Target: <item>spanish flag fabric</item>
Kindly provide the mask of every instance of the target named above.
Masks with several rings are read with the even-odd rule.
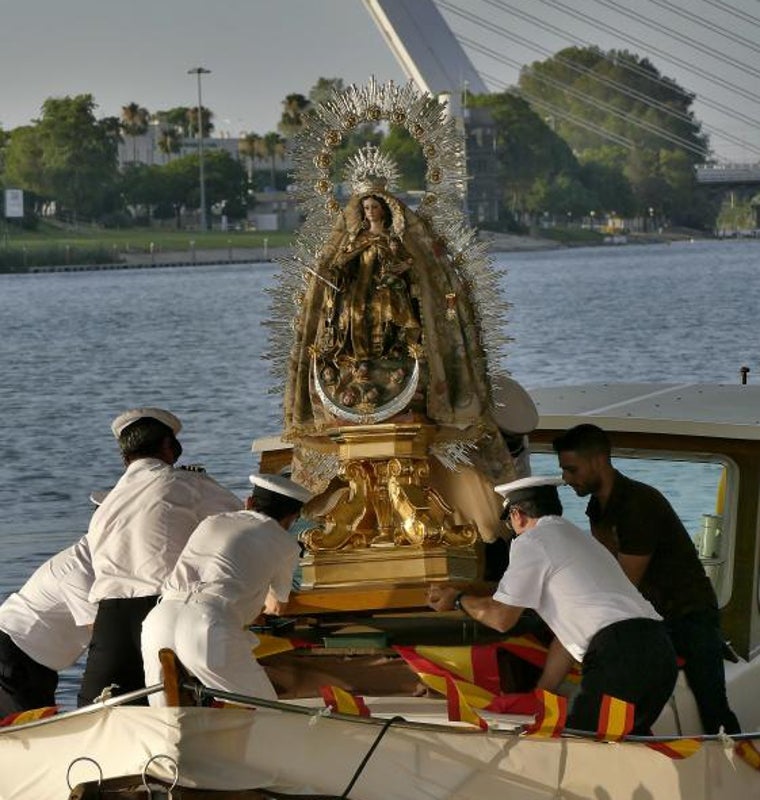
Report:
[[[694,754],[701,748],[702,744],[700,740],[691,738],[660,742],[647,743],[646,746],[673,759],[682,759],[687,758]]]
[[[418,675],[423,683],[435,691],[448,697],[450,690],[447,678],[454,679],[459,691],[471,707],[503,714],[535,715],[539,705],[535,692],[502,693],[499,686],[498,667],[495,655],[502,643],[481,646],[465,647],[410,647],[398,646],[394,648]]]
[[[534,723],[525,730],[525,735],[537,737],[558,737],[564,729],[567,717],[568,705],[567,698],[542,689],[535,689],[535,696],[538,703],[538,708]]]
[[[634,723],[635,706],[631,703],[608,695],[603,695],[601,704],[597,730],[597,738],[606,741],[620,741],[633,729]]]
[[[339,687],[335,686],[322,686],[320,691],[326,706],[335,712],[349,715],[364,716],[370,716],[370,710],[366,705],[364,699],[360,696],[354,695]]]
[[[735,745],[734,751],[739,757],[756,770],[760,770],[760,752],[752,740],[747,739],[739,742]]]
[[[423,683],[435,691],[447,697],[449,719],[455,721],[468,721],[484,729],[487,725],[473,709],[487,710],[503,714],[508,713],[526,715],[536,714],[537,703],[533,692],[503,694],[499,692],[498,669],[495,658],[491,669],[486,658],[473,658],[470,652],[474,647],[408,647],[396,646],[395,649],[417,673]],[[482,683],[495,688],[495,692],[483,687]],[[472,682],[473,677],[478,683]]]
[[[395,646],[394,650],[421,676],[425,674],[443,678],[447,675],[476,685],[493,694],[498,694],[500,689],[496,645],[483,645],[443,647],[429,646]],[[436,690],[445,695],[445,682],[441,682]]]
[[[450,677],[446,677],[447,691],[447,709],[449,721],[461,721],[469,723],[478,727],[482,730],[488,730],[488,723],[478,714],[474,710],[469,701],[468,689],[474,685],[457,681]]]
[[[0,727],[12,725],[20,725],[29,723],[55,715],[58,710],[58,706],[50,706],[13,713],[0,719]]]
[[[526,635],[481,645],[445,647],[423,646],[412,647],[404,646],[393,647],[420,676],[427,684],[426,676],[440,676],[441,680],[446,674],[450,674],[456,679],[460,679],[479,686],[497,696],[501,694],[499,677],[498,654],[501,649],[507,651],[539,668],[544,667],[548,649],[532,636]],[[568,676],[569,680],[576,682],[580,680],[580,673],[575,667]],[[442,679],[436,686],[429,684],[433,688],[443,694],[445,693],[445,683]]]
[[[295,649],[315,649],[314,643],[305,641],[297,638],[289,638],[263,633],[256,633],[259,642],[252,652],[254,657],[259,660],[285,652],[291,651]]]

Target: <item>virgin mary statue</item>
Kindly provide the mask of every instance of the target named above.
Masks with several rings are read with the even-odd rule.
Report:
[[[331,477],[317,446],[310,460],[309,451],[314,443],[347,426],[391,425],[412,421],[422,422],[434,431],[429,451],[450,469],[472,465],[492,482],[513,477],[511,458],[494,421],[482,302],[478,302],[478,288],[493,312],[494,283],[483,248],[462,216],[463,160],[460,135],[440,104],[410,87],[379,86],[373,82],[363,91],[354,87],[317,110],[296,146],[297,188],[307,217],[292,261],[300,280],[283,283],[279,293],[297,297],[284,366],[284,438],[294,443],[302,472],[294,477],[317,489]],[[351,194],[342,202],[331,177],[335,149],[351,126],[384,119],[405,126],[419,143],[427,159],[427,189],[415,211],[394,191],[398,172],[392,159],[373,145],[364,146],[348,161],[344,176]]]

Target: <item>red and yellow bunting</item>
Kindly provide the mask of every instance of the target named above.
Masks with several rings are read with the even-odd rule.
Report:
[[[320,691],[326,706],[336,713],[359,716],[370,716],[370,711],[364,701],[363,697],[355,695],[337,686],[321,686]]]
[[[541,689],[536,689],[534,693],[538,704],[538,708],[534,723],[526,729],[525,734],[529,736],[540,737],[558,737],[564,729],[567,717],[568,702],[566,697]]]
[[[13,713],[6,716],[0,720],[0,727],[25,724],[56,715],[58,710],[58,706],[50,706]]]
[[[475,687],[469,683],[457,681],[450,677],[446,677],[447,689],[447,709],[449,721],[461,721],[469,723],[478,727],[482,730],[488,730],[488,723],[478,714],[474,710],[469,700],[472,695],[470,690]]]
[[[702,742],[696,739],[689,738],[660,742],[646,743],[646,746],[667,756],[672,759],[682,759],[687,758],[695,754],[701,748]]]
[[[631,703],[608,695],[603,695],[600,710],[597,731],[597,738],[606,741],[620,741],[631,731],[634,725],[635,706]]]
[[[291,651],[295,649],[295,645],[287,638],[274,636],[269,634],[259,633],[256,635],[259,640],[258,644],[252,651],[254,657],[259,660],[275,655],[279,653]]]
[[[760,770],[760,753],[752,740],[742,740],[735,745],[734,750],[738,756],[755,770]]]

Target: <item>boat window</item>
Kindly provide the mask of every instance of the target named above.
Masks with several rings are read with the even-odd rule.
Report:
[[[667,498],[683,522],[692,539],[707,573],[713,583],[720,606],[725,605],[730,600],[735,532],[735,505],[738,483],[738,467],[730,460],[709,455],[675,454],[663,453],[634,455],[629,452],[615,452],[612,457],[616,468],[629,477],[653,485]],[[563,486],[559,489],[565,516],[581,528],[588,529],[588,523],[585,513],[588,498],[578,498],[570,487]],[[557,459],[555,453],[533,452],[531,456],[532,474],[558,474]]]

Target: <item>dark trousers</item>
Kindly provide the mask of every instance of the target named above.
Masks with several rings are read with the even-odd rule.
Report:
[[[720,629],[719,613],[717,609],[706,609],[665,621],[677,653],[684,659],[684,674],[695,699],[705,734],[717,734],[721,725],[727,734],[732,734],[741,732],[738,720],[729,706],[726,693],[722,635]]]
[[[32,659],[18,647],[7,633],[0,631],[0,718],[22,711],[55,705],[55,693],[58,682],[58,673]]]
[[[141,636],[142,622],[157,602],[158,596],[109,599],[99,601],[93,632],[78,698],[78,705],[82,706],[93,702],[104,689],[115,683],[114,695],[124,694],[145,687],[141,647]],[[138,706],[147,704],[147,698],[132,702]]]
[[[567,728],[596,732],[602,699],[604,694],[635,704],[634,726],[631,733],[645,735],[651,733],[651,727],[670,698],[677,678],[676,654],[663,622],[641,618],[636,618],[615,623],[600,630],[591,640],[583,661],[581,686],[568,715]]]

